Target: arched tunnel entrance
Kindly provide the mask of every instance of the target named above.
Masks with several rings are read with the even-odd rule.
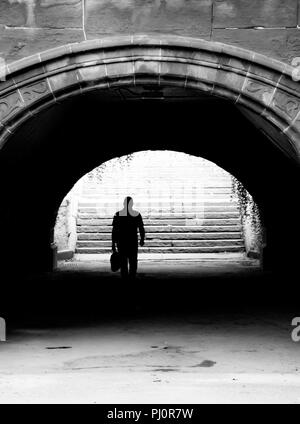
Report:
[[[7,78],[0,86],[1,138],[0,164],[1,182],[1,218],[3,225],[1,249],[2,271],[13,269],[17,257],[19,271],[52,271],[55,263],[54,229],[58,210],[64,197],[81,177],[100,164],[111,159],[143,150],[171,150],[185,153],[210,160],[233,175],[252,195],[260,210],[265,242],[262,255],[264,269],[287,272],[297,268],[299,229],[297,218],[300,212],[298,203],[299,165],[298,107],[299,87],[291,78],[291,69],[269,61],[262,56],[219,44],[171,37],[158,40],[140,37],[125,39],[96,41],[67,46],[9,66]]]
[[[125,98],[127,90],[93,92],[67,100],[42,112],[35,118],[27,122],[15,133],[1,151],[2,203],[3,222],[7,222],[2,235],[5,263],[17,255],[25,270],[40,268],[46,270],[52,270],[54,258],[51,246],[57,211],[65,195],[80,178],[103,161],[145,149],[166,149],[180,151],[212,160],[238,178],[253,196],[260,209],[268,241],[264,256],[264,267],[292,266],[297,256],[296,240],[292,217],[297,217],[297,167],[287,158],[233,106],[222,100],[196,94],[187,90],[166,89],[170,94],[170,98],[164,93],[164,100],[142,99],[138,89],[134,98]]]
[[[123,208],[123,199],[130,195],[133,200],[134,208],[142,214],[146,235],[146,244],[139,249],[139,260],[193,260],[216,259],[221,260],[251,258],[261,259],[262,247],[262,230],[257,207],[250,195],[230,174],[208,160],[183,153],[165,150],[139,152],[111,160],[94,169],[79,180],[65,198],[59,209],[55,229],[55,243],[57,247],[59,263],[64,260],[105,262],[109,269],[109,260],[112,249],[112,224],[115,213]]]

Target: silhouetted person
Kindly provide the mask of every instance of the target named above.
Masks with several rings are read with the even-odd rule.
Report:
[[[143,221],[141,214],[137,211],[133,210],[133,199],[127,196],[124,200],[124,208],[116,213],[113,219],[112,240],[112,249],[115,253],[116,247],[121,257],[121,275],[124,279],[128,277],[135,278],[137,270],[138,252],[138,229],[140,234],[140,245],[143,246],[145,238],[145,233]],[[129,264],[129,272],[128,269],[128,262]]]

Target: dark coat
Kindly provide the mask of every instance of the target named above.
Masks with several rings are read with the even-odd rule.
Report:
[[[112,240],[113,243],[117,243],[119,250],[130,250],[130,251],[138,249],[138,229],[140,234],[141,239],[144,240],[145,236],[145,233],[143,221],[141,214],[137,212],[131,215],[130,213],[125,214],[124,211],[120,211],[115,214],[113,219]]]

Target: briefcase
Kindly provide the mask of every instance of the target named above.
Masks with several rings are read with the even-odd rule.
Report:
[[[113,252],[110,258],[111,268],[112,272],[117,272],[121,267],[121,261],[120,254],[117,252]]]

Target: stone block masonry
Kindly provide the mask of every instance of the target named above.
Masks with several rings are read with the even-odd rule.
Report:
[[[214,41],[218,41],[258,52],[290,64],[293,58],[300,56],[299,21],[299,9],[298,0],[164,0],[4,0],[0,1],[0,54],[8,63],[45,50],[70,43],[104,37],[142,33],[160,33],[194,37]]]

